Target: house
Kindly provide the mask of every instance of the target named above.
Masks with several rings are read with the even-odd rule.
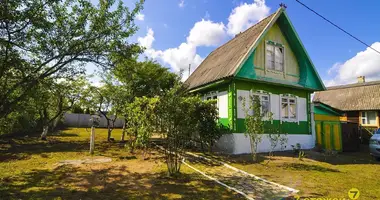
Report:
[[[206,99],[217,99],[220,123],[230,127],[234,133],[222,137],[217,145],[226,152],[235,154],[250,153],[250,140],[244,135],[245,127],[245,114],[242,101],[252,95],[260,96],[263,115],[270,112],[273,114],[271,123],[280,127],[281,133],[287,133],[288,141],[287,149],[291,149],[291,145],[300,143],[302,148],[312,148],[315,144],[315,138],[312,134],[311,111],[311,94],[315,91],[326,90],[313,64],[283,7],[280,7],[277,11],[246,30],[212,52],[207,57],[185,82],[188,86],[190,92],[200,94]],[[265,152],[270,150],[270,143],[266,136],[259,145],[258,151]]]
[[[379,116],[380,112],[380,94],[379,96],[380,88],[380,81],[365,82],[365,76],[359,76],[357,83],[345,85],[338,86],[328,87],[326,91],[316,92],[313,98],[313,102],[322,103],[327,105],[335,109],[341,110],[348,123],[349,122],[356,123],[360,126],[365,130],[371,132],[375,129],[380,128]],[[367,140],[369,136],[362,135],[362,139]]]

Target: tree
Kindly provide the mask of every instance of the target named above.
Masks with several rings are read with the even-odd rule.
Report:
[[[116,65],[111,59],[116,56],[128,59],[137,55],[142,49],[135,43],[128,43],[129,39],[136,31],[136,27],[133,22],[135,16],[142,8],[143,0],[139,1],[132,10],[125,6],[121,0],[116,4],[114,0],[107,1],[103,0],[96,6],[88,0],[59,0],[55,1],[49,0],[30,1],[26,0],[5,0],[0,3],[0,86],[0,119],[4,119],[13,113],[20,112],[18,105],[32,96],[36,88],[47,79],[54,79],[71,78],[78,74],[84,73],[84,64],[93,63],[106,69],[111,69]]]
[[[62,81],[58,82],[53,80],[46,80],[42,83],[38,85],[38,89],[34,96],[34,103],[39,113],[39,122],[43,129],[43,131],[41,135],[41,139],[46,140],[46,137],[50,128],[54,129],[57,123],[61,118],[65,112],[71,110],[71,109],[79,99],[81,91],[86,82],[83,77],[76,80],[68,81]]]
[[[160,64],[155,61],[146,59],[145,61],[141,62],[131,59],[125,59],[117,57],[114,59],[117,64],[115,69],[112,72],[118,80],[120,85],[118,90],[122,91],[123,95],[123,98],[119,98],[119,101],[124,101],[119,104],[120,105],[124,104],[124,107],[126,107],[133,102],[135,98],[144,96],[149,98],[163,95],[169,90],[176,84],[180,82],[180,77],[177,75],[171,72],[166,68],[162,67]],[[122,114],[125,120],[122,133],[121,141],[124,141],[125,135],[126,130],[130,128],[132,123],[128,123],[128,119],[130,118],[129,114],[128,109],[122,109],[123,113]]]
[[[186,88],[181,84],[177,84],[175,87],[168,91],[165,95],[161,96],[160,101],[159,107],[157,112],[161,122],[162,129],[162,133],[165,139],[165,149],[166,161],[169,175],[175,175],[179,173],[181,165],[182,159],[181,155],[184,153],[185,147],[190,145],[191,136],[196,130],[196,121],[192,117],[195,110],[195,102],[200,98],[196,97],[188,97],[186,93]]]
[[[218,112],[216,104],[216,100],[212,100],[202,101],[199,97],[194,100],[195,110],[191,118],[196,121],[196,132],[199,138],[199,143],[200,141],[202,151],[204,151],[206,145],[210,154],[212,152],[212,148],[216,142],[222,135],[230,133],[229,128],[222,125],[218,123]]]
[[[156,97],[150,98],[145,97],[138,97],[130,104],[126,108],[128,117],[125,121],[128,123],[128,127],[131,127],[133,135],[133,138],[130,142],[131,153],[133,152],[136,145],[138,145],[144,148],[144,157],[149,144],[149,140],[151,137],[155,128],[157,115],[156,116],[157,109],[157,105],[160,99]]]
[[[255,163],[257,160],[257,148],[259,143],[261,142],[263,133],[264,133],[264,123],[262,119],[263,116],[261,112],[261,105],[259,97],[256,95],[251,96],[250,94],[248,102],[248,107],[245,97],[243,100],[243,107],[245,114],[245,125],[246,127],[245,136],[248,136],[250,140],[251,151],[253,160]]]

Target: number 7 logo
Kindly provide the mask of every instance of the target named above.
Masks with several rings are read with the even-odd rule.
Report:
[[[348,195],[350,199],[354,200],[358,199],[360,195],[360,191],[356,188],[352,188],[348,191]]]

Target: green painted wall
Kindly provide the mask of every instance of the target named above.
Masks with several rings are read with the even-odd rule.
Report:
[[[300,121],[299,124],[294,122],[284,122],[284,121],[280,124],[280,120],[273,120],[273,124],[269,121],[265,122],[265,129],[266,131],[271,130],[277,130],[281,132],[279,133],[296,134],[311,134],[311,132],[309,132],[309,127],[308,122],[304,121]],[[244,133],[245,131],[245,119],[237,119],[237,133]]]
[[[236,131],[236,114],[237,116],[236,109],[236,85],[234,80],[229,84],[228,89],[228,115],[229,127],[232,129],[230,130]]]
[[[314,113],[317,114],[332,116],[338,116],[340,115],[336,115],[335,113],[330,112],[330,111],[320,107],[315,106],[314,109]]]
[[[309,92],[305,90],[296,89],[284,86],[274,85],[269,84],[260,82],[256,82],[248,80],[236,80],[236,89],[241,90],[252,90],[250,89],[259,90],[264,90],[271,93],[276,94],[292,94],[300,97],[307,98],[310,93],[311,92]]]
[[[224,126],[229,127],[230,126],[229,121],[229,119],[227,118],[219,118],[219,123],[223,125]]]

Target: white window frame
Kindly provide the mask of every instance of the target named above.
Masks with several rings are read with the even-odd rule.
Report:
[[[362,125],[373,126],[377,126],[377,118],[378,114],[377,111],[361,111],[360,114],[360,124]],[[374,124],[370,124],[368,118],[368,112],[374,112],[375,114],[375,122]],[[365,123],[362,122],[364,118],[365,121]],[[364,117],[363,116],[364,113]]]
[[[211,99],[209,100],[216,99],[218,102],[218,92],[217,91],[215,92],[210,92],[205,94],[204,96],[204,100],[208,100],[209,97]]]
[[[285,73],[285,46],[281,44],[270,41],[266,41],[265,46],[265,68],[270,71]],[[276,48],[281,48],[283,53],[282,62],[282,70],[276,70]],[[273,55],[272,53],[273,59],[273,64],[272,68],[269,68],[267,65],[267,48],[268,46],[272,46],[273,48]]]
[[[297,97],[292,95],[280,95],[279,101],[280,107],[280,119],[281,121],[294,122],[298,122],[298,114],[299,116],[298,108],[298,104]],[[282,100],[285,99],[286,99],[286,101],[288,109],[288,115],[287,117],[283,116],[282,109]],[[290,117],[290,113],[291,113],[290,109],[290,105],[295,105],[295,117],[293,118]],[[292,100],[294,100],[294,103],[289,102]]]
[[[262,115],[263,111],[262,103],[263,101],[263,97],[267,97],[268,99],[268,110],[267,114],[262,117],[263,120],[269,120],[269,114],[271,111],[271,101],[270,94],[263,91],[262,90],[254,91],[252,91],[251,89],[250,94],[252,97],[257,96],[259,97],[260,101],[260,112]]]

